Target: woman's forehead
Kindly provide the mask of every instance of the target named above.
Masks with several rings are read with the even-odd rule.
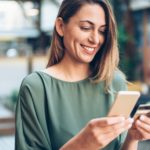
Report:
[[[75,15],[70,18],[70,22],[71,20],[74,21],[78,21],[83,22],[85,21],[90,22],[94,24],[97,24],[101,26],[101,25],[105,25],[106,24],[105,19],[105,14],[104,10],[100,5],[96,4],[86,4],[84,5],[79,9]]]

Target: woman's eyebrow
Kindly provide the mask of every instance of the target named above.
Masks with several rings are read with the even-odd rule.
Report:
[[[96,25],[91,21],[87,20],[82,20],[79,22],[83,23],[81,22],[86,22],[92,25]],[[105,24],[103,25],[99,26],[101,27],[107,27],[107,25]]]

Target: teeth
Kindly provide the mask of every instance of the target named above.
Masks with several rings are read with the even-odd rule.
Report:
[[[86,50],[90,51],[94,51],[94,48],[89,47],[85,46],[83,46]]]

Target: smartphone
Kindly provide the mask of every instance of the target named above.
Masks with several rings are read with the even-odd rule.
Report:
[[[129,118],[132,111],[140,96],[140,92],[136,91],[119,91],[117,94],[116,98],[111,108],[110,107],[110,111],[109,111],[107,116],[115,116],[122,115],[128,118],[128,116]]]
[[[134,115],[135,120],[136,119],[140,116],[142,115],[146,115],[146,116],[150,117],[150,104],[140,104],[136,111]]]

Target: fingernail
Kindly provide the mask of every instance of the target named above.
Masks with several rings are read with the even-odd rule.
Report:
[[[134,119],[133,118],[129,118],[129,122],[132,123],[134,122]]]
[[[144,121],[145,120],[145,116],[143,115],[141,115],[140,118],[140,120]]]

